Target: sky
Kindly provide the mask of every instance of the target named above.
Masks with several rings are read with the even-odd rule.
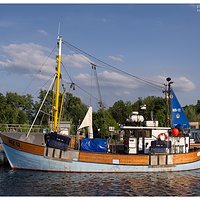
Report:
[[[107,107],[112,106],[118,100],[135,102],[140,97],[144,98],[148,96],[164,96],[160,87],[155,87],[133,77],[148,81],[160,86],[166,83],[165,79],[171,76],[173,83],[173,88],[182,106],[196,104],[200,97],[200,4],[102,4],[57,4],[0,4],[0,93],[16,92],[21,95],[30,94],[37,98],[39,89],[47,89],[55,72],[57,49],[57,42],[58,32],[63,37],[62,52],[62,79],[68,91],[81,98],[85,104],[97,106],[97,100],[101,96],[104,103]],[[99,96],[95,72],[90,63],[96,64],[96,71],[101,94]],[[70,87],[71,80],[78,85],[74,91]],[[77,48],[72,48],[69,43]]]

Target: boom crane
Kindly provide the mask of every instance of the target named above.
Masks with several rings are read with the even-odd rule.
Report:
[[[104,107],[101,94],[100,89],[98,78],[96,68],[96,64],[92,63],[90,63],[92,67],[92,68],[94,71],[94,73],[96,81],[97,87],[99,98],[99,102],[98,103],[100,108],[104,108]]]

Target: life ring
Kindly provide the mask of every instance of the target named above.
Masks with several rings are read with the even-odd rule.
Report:
[[[168,139],[168,135],[167,137],[166,133],[160,133],[157,138],[158,138],[158,140],[164,141]]]

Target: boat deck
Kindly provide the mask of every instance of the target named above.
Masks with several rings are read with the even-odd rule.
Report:
[[[191,143],[190,146],[190,150],[199,149],[200,149],[200,143]]]

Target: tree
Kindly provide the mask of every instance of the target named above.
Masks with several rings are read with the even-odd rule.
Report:
[[[131,106],[131,102],[126,102],[125,104],[122,100],[118,100],[120,101],[115,102],[113,106],[108,109],[110,110],[108,110],[112,116],[119,124],[123,124],[125,123],[127,118],[128,118],[130,114],[132,109]]]
[[[65,99],[63,107],[63,119],[66,120],[71,121],[71,122],[74,126],[74,130],[71,131],[74,132],[75,132],[76,127],[79,125],[85,116],[86,112],[87,114],[88,107],[83,103],[82,102],[80,98],[74,96],[70,93],[67,92],[65,95]]]
[[[32,121],[34,110],[34,106],[33,97],[29,94],[25,95],[23,95],[24,102],[23,107],[23,108],[22,112],[23,110],[26,114],[28,121],[28,123],[31,123]]]
[[[104,109],[100,109],[95,113],[93,113],[93,127],[94,135],[96,135],[98,137],[108,137],[110,136],[109,127],[111,126],[115,128],[115,130],[118,130],[119,128],[119,126],[115,119],[112,116],[109,111],[107,111]]]
[[[167,115],[166,101],[165,99],[161,97],[149,96],[144,99],[140,98],[138,98],[138,99],[132,106],[133,111],[137,111],[144,116],[145,120],[152,120],[152,116],[154,121],[155,120],[159,121],[159,125],[162,126],[167,126]],[[145,104],[146,106],[146,110],[141,110],[141,106]]]
[[[197,116],[195,106],[191,105],[187,106],[184,108],[184,111],[189,121],[197,121]]]
[[[110,133],[109,132],[109,126],[114,126],[117,130],[119,124],[125,124],[127,119],[133,111],[137,111],[141,114],[145,116],[145,120],[151,120],[153,112],[153,119],[159,121],[159,126],[167,126],[167,119],[166,112],[167,114],[166,101],[164,98],[152,96],[149,96],[144,99],[140,97],[136,102],[132,103],[130,101],[124,102],[122,99],[114,103],[113,106],[108,109],[100,109],[96,112],[93,112],[93,130],[97,135],[99,129],[103,137],[108,137]],[[11,92],[7,92],[5,96],[0,92],[0,123],[10,123],[31,124],[46,94],[46,90],[41,90],[38,97],[38,101],[33,102],[33,98],[30,94],[24,95],[20,95],[16,93]],[[88,109],[88,107],[83,103],[79,97],[76,97],[72,94],[67,92],[64,99],[62,120],[67,120],[71,122],[73,129],[72,133],[75,133],[75,127],[79,125],[82,121]],[[42,110],[37,119],[36,124],[49,125],[50,115],[52,115],[52,105],[53,93],[54,92],[50,91],[44,104]],[[200,100],[198,100],[196,105],[189,105],[184,107],[184,111],[189,121],[200,121]],[[146,104],[146,110],[141,110],[141,106]],[[61,94],[60,97],[61,100]]]
[[[7,107],[6,99],[2,93],[0,93],[0,123],[5,123],[6,121],[6,105]]]
[[[31,117],[33,110],[33,105],[32,96],[27,94],[28,95],[19,95],[16,93],[8,92],[5,97],[3,97],[2,93],[0,97],[2,105],[0,109],[3,114],[3,119],[2,123],[19,123],[21,124],[26,123],[30,123]],[[5,105],[6,103],[6,107]]]
[[[197,114],[200,114],[200,100],[197,100],[197,104],[195,105],[195,109]]]
[[[200,121],[200,100],[198,100],[196,106],[195,104],[196,117],[196,121]]]
[[[65,98],[64,107],[63,105],[64,110],[63,117],[64,118],[68,120],[72,120],[74,124],[79,125],[80,121],[82,121],[88,109],[88,107],[83,103],[82,102],[80,98],[74,96],[70,93],[66,93]]]
[[[132,111],[140,111],[141,106],[144,104],[143,101],[143,100],[140,96],[137,101],[132,104]]]
[[[53,95],[53,91],[50,91],[46,98],[46,99],[42,107],[41,111],[38,116],[36,120],[36,122],[35,124],[45,125],[49,125],[50,120],[50,116],[52,116],[52,103]],[[36,101],[34,105],[34,112],[32,119],[33,120],[41,105],[47,92],[46,90],[40,90],[39,96],[38,97],[39,101]]]

